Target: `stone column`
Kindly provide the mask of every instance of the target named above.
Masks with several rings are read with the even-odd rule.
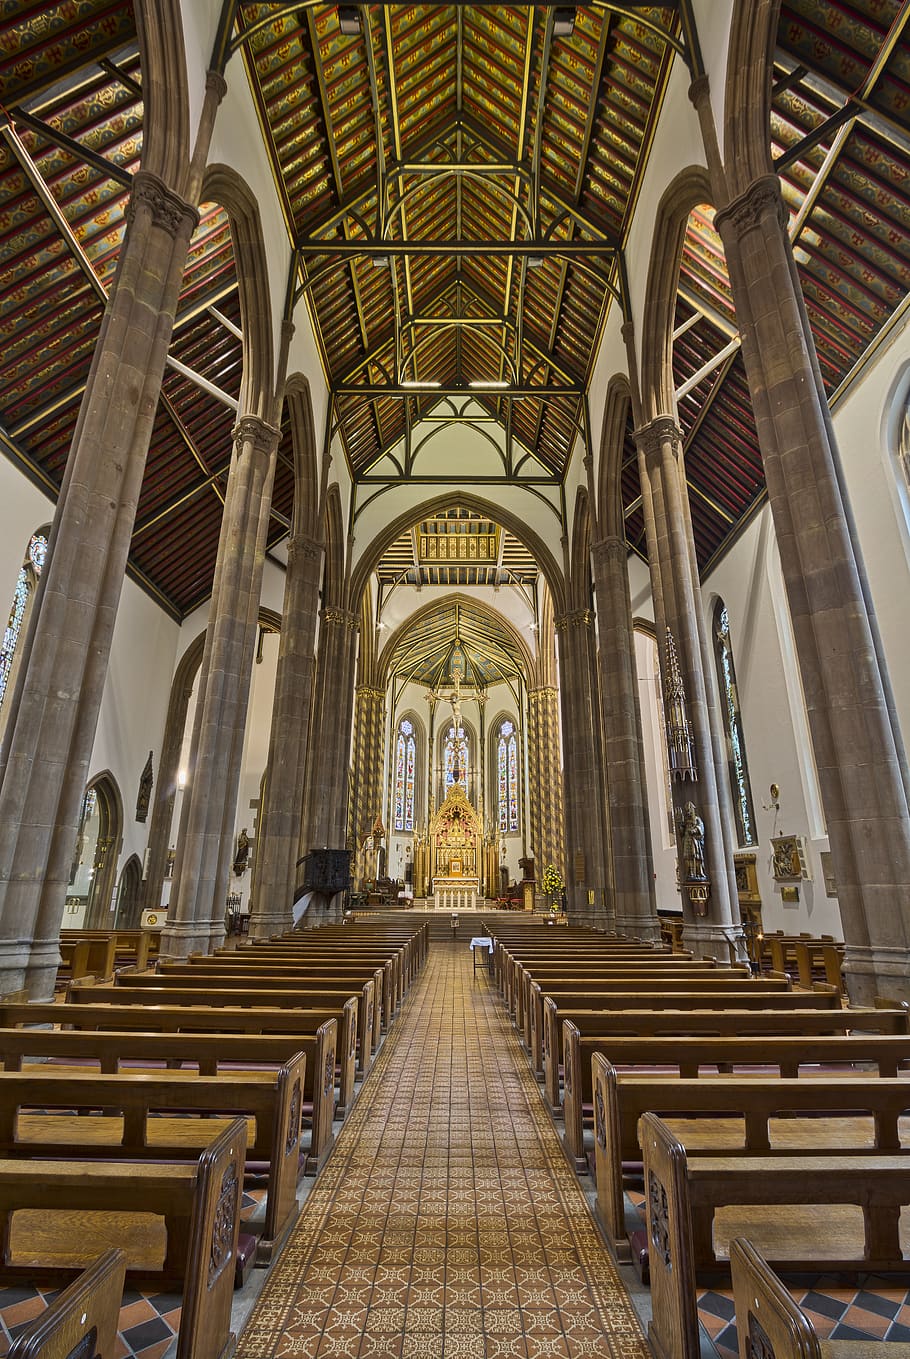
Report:
[[[611,537],[592,544],[593,573],[598,625],[600,681],[603,712],[604,765],[606,774],[617,930],[652,942],[660,939],[660,927],[656,912],[653,863],[644,766],[643,744],[628,576],[628,547],[621,538]]]
[[[324,607],[320,614],[320,633],[314,690],[313,721],[314,739],[310,742],[308,754],[306,804],[300,848],[300,858],[315,848],[343,849],[347,847],[347,815],[351,754],[352,722],[359,619],[356,614],[340,607]]]
[[[282,621],[263,805],[259,817],[252,885],[250,936],[267,938],[291,927],[310,729],[315,660],[315,641],[323,550],[321,545],[303,533],[296,533],[289,539]]]
[[[608,849],[600,737],[600,698],[597,684],[593,613],[584,607],[561,615],[555,620],[559,646],[567,861],[566,884],[568,905],[574,921],[612,930],[615,924],[610,890]],[[588,892],[594,892],[594,905],[589,904]]]
[[[364,834],[371,832],[376,819],[382,810],[382,782],[385,705],[385,690],[368,684],[361,684],[356,687],[354,709],[352,802],[350,819],[351,843],[357,846]],[[394,768],[394,735],[390,758]]]
[[[837,884],[846,951],[847,984],[852,1001],[869,1004],[877,994],[910,1000],[910,822],[905,755],[838,456],[787,230],[788,216],[775,175],[758,180],[715,217],[725,248],[772,513],[790,609]]]
[[[695,913],[691,893],[683,889],[684,940],[697,954],[714,955],[726,962],[729,941],[741,950],[742,936],[734,871],[732,817],[727,784],[723,735],[706,669],[707,641],[702,624],[702,602],[688,509],[681,432],[672,417],[660,416],[634,434],[637,444],[668,737],[677,741],[675,758],[671,747],[671,781],[677,825],[685,804],[692,802],[704,826],[704,859],[709,888],[708,901]],[[687,877],[682,834],[677,834],[681,882]],[[688,723],[688,735],[681,730]]]
[[[49,558],[44,569],[12,701],[0,763],[0,990],[4,995],[25,987],[33,998],[51,996],[57,967],[59,934],[72,855],[138,501],[190,238],[198,219],[195,209],[147,171],[134,176],[125,240],[97,342],[51,533]]]
[[[545,867],[552,862],[567,878],[568,866],[566,859],[562,780],[560,765],[559,698],[556,686],[546,685],[528,690],[528,765],[530,773],[528,785],[530,844],[535,856],[535,870],[538,892]]]
[[[167,926],[162,935],[161,952],[182,957],[195,950],[205,951],[222,942],[239,784],[239,778],[255,648],[266,536],[280,430],[256,415],[242,415],[234,431],[234,449],[228,481],[190,751],[187,790],[184,797]]]

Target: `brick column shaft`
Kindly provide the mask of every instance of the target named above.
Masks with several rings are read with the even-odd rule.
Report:
[[[315,665],[315,644],[323,547],[304,534],[294,533],[289,542],[281,632],[263,806],[259,817],[252,890],[250,936],[267,938],[291,927],[297,861],[302,820]]]
[[[201,667],[188,770],[188,784],[183,803],[167,925],[162,936],[162,952],[181,957],[195,950],[207,951],[223,939],[243,745],[256,640],[265,546],[280,431],[258,416],[245,415],[238,422],[223,515],[209,619]]]
[[[604,762],[609,812],[617,931],[649,940],[659,940],[660,928],[656,913],[653,863],[644,768],[643,742],[628,577],[628,547],[622,539],[615,537],[595,542],[592,547],[594,583],[598,623],[600,677],[603,715]]]
[[[745,193],[716,216],[724,244],[797,649],[809,723],[833,859],[845,942],[848,988],[853,1002],[870,1003],[877,993],[910,1000],[910,836],[905,755],[852,523],[831,425],[787,231],[788,216],[775,175],[756,180]]]
[[[566,880],[568,904],[574,920],[612,929],[615,921],[610,880],[600,737],[600,699],[598,690],[592,612],[586,608],[561,615],[555,622],[559,646],[567,866]],[[587,898],[590,890],[595,894],[593,906]]]
[[[88,378],[52,528],[49,558],[43,573],[4,736],[0,793],[0,989],[6,995],[25,986],[35,999],[52,995],[58,957],[58,941],[79,815],[101,703],[138,500],[196,211],[154,176],[141,170],[134,178],[125,237]]]

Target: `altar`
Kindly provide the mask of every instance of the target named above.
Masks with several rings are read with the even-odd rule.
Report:
[[[455,911],[477,909],[479,894],[479,879],[475,877],[445,877],[437,876],[434,880],[434,905],[436,909]]]
[[[467,799],[464,785],[458,780],[450,786],[445,800],[430,822],[430,848],[434,907],[453,911],[477,909],[480,883],[479,872],[482,860],[482,828],[479,817]]]

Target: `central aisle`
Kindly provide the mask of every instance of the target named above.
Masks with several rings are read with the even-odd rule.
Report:
[[[592,1224],[583,1194],[563,1155],[527,1063],[486,975],[472,972],[470,951],[462,944],[435,944],[323,1172],[304,1205],[300,1219],[240,1338],[236,1359],[291,1355],[447,1359],[592,1355],[644,1359],[650,1355],[635,1313]]]

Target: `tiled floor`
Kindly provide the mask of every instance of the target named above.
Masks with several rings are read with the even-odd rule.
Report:
[[[451,1359],[530,1359],[592,1355],[642,1359],[649,1354],[638,1320],[595,1232],[582,1192],[564,1157],[516,1040],[483,973],[473,974],[467,949],[436,945],[386,1046],[240,1338],[236,1359],[282,1359],[290,1355]]]

